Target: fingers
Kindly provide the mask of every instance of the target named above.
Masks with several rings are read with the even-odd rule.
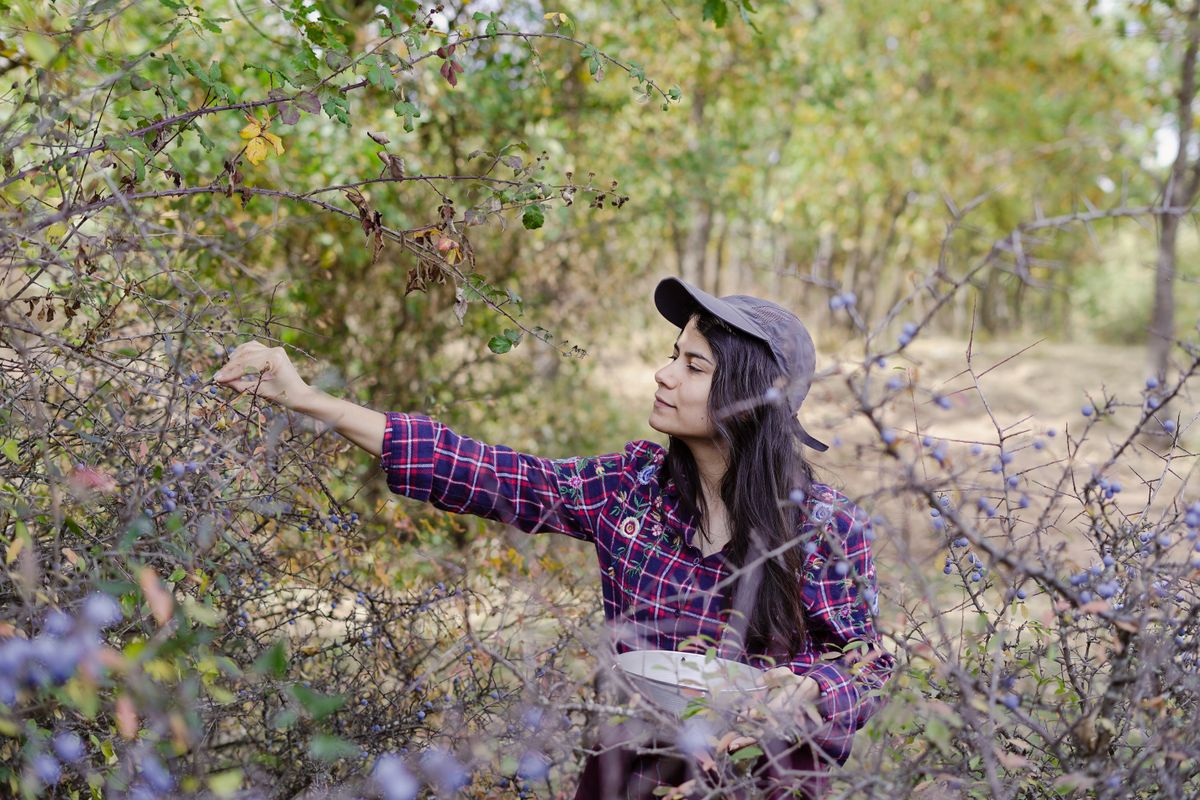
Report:
[[[728,744],[727,749],[729,752],[733,752],[742,748],[756,744],[757,740],[755,738],[746,736],[739,736],[735,738]]]
[[[267,348],[256,342],[251,342],[238,348],[223,367],[214,374],[214,381],[230,384],[248,374],[254,374],[270,372],[274,367],[273,355],[270,348]],[[258,345],[255,347],[247,347],[247,345]]]
[[[780,666],[765,671],[762,677],[763,683],[766,687],[771,688],[785,686],[799,681],[799,677],[788,667]]]

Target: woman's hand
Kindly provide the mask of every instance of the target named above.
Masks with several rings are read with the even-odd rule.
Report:
[[[311,389],[301,378],[282,347],[270,348],[257,341],[250,341],[238,346],[230,355],[227,363],[214,374],[214,380],[241,392],[250,392],[269,401],[291,408]]]
[[[750,716],[755,719],[771,721],[776,720],[786,721],[789,727],[799,727],[807,720],[815,722],[820,719],[815,706],[820,696],[820,687],[812,677],[797,675],[788,667],[780,666],[766,671],[763,675],[763,683],[769,689],[765,709],[757,708],[751,710]],[[719,749],[731,752],[758,743],[756,738],[729,732],[719,740]]]

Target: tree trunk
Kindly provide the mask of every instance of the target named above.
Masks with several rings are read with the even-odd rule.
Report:
[[[1181,66],[1180,83],[1177,97],[1177,117],[1178,149],[1162,194],[1162,201],[1166,209],[1159,217],[1159,234],[1156,265],[1154,303],[1150,324],[1149,350],[1151,374],[1162,384],[1166,382],[1174,336],[1175,313],[1174,290],[1177,254],[1177,234],[1182,214],[1190,208],[1195,198],[1200,177],[1200,160],[1189,162],[1194,122],[1192,108],[1196,92],[1196,68],[1197,52],[1200,47],[1200,0],[1196,0],[1188,10],[1185,29],[1186,46]],[[1169,413],[1165,406],[1160,406],[1144,435],[1159,436],[1162,432],[1161,420],[1168,418]]]

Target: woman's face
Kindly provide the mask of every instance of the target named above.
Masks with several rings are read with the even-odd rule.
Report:
[[[697,332],[694,318],[687,323],[676,341],[670,361],[654,374],[657,387],[653,409],[649,418],[650,426],[660,432],[686,440],[710,440],[715,433],[708,413],[708,398],[716,365],[714,356],[706,338]]]

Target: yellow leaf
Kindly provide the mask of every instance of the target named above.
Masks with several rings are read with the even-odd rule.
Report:
[[[143,566],[139,574],[139,582],[149,606],[156,621],[160,626],[166,624],[172,617],[174,606],[174,597],[163,588],[153,568],[149,566]]]
[[[277,155],[282,155],[284,152],[284,148],[281,139],[277,135],[270,133],[264,133],[263,136],[274,148]]]
[[[240,131],[240,137],[244,139],[253,139],[261,135],[262,131],[261,127],[258,122],[252,121]]]
[[[240,769],[232,769],[209,777],[208,782],[210,790],[219,797],[228,797],[237,793],[242,786],[243,774]]]
[[[35,62],[41,65],[46,65],[55,57],[58,51],[58,46],[52,39],[39,33],[30,32],[25,34],[22,40],[25,50]]]
[[[248,159],[252,164],[257,165],[261,163],[267,157],[268,151],[268,143],[263,137],[257,137],[252,139],[247,143],[245,152]]]
[[[123,737],[130,740],[136,738],[139,727],[139,721],[133,701],[127,694],[123,694],[118,697],[115,708],[118,730]]]
[[[18,557],[24,545],[24,538],[15,536],[7,549],[5,559],[5,564],[12,564]]]
[[[454,248],[447,252],[445,257],[448,264],[453,265],[462,260],[462,255],[460,249]]]

